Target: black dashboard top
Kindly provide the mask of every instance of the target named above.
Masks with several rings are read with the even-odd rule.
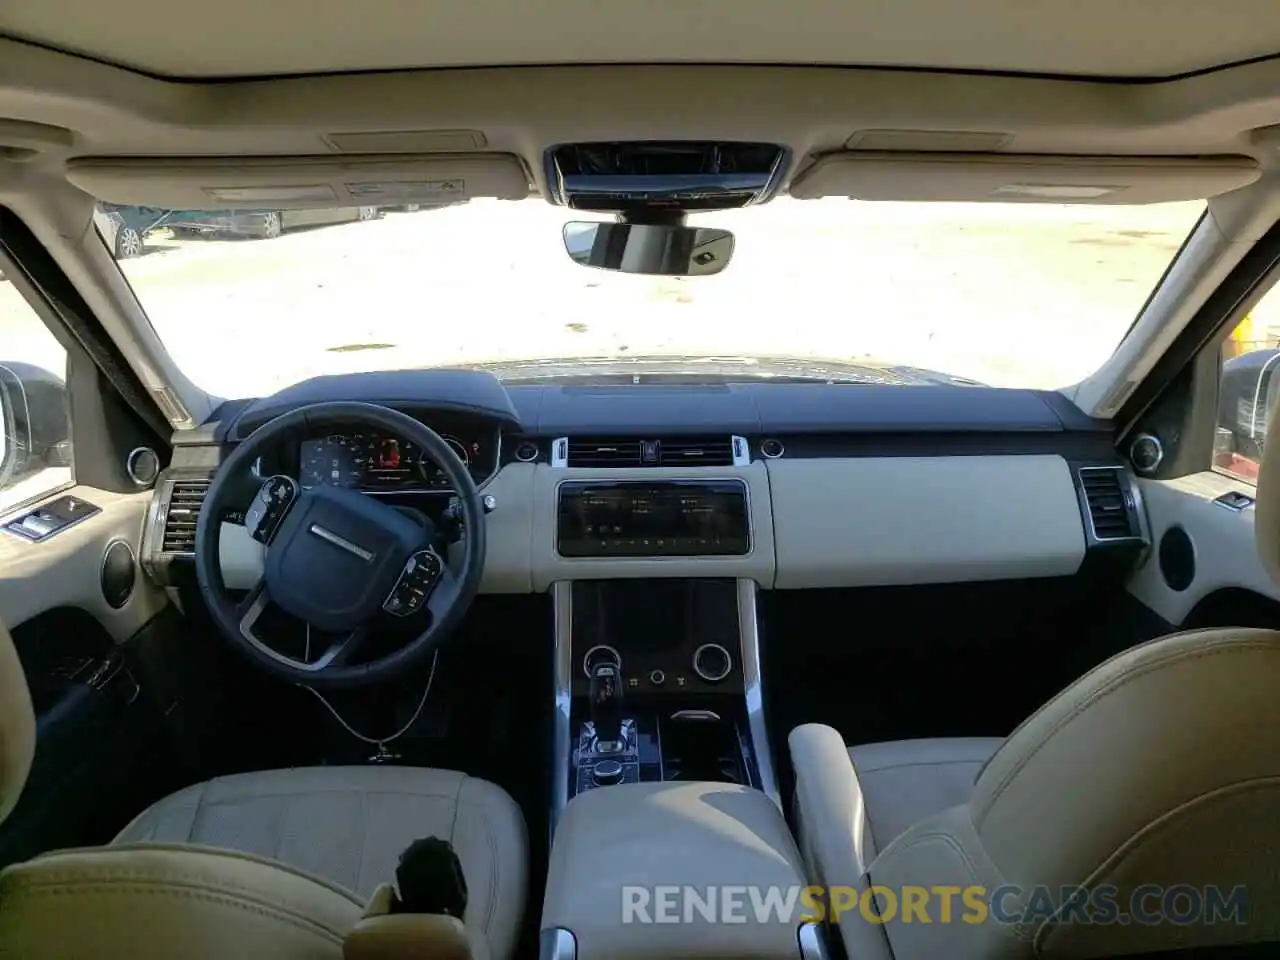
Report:
[[[885,386],[850,383],[772,383],[766,381],[702,385],[639,385],[601,386],[521,385],[507,388],[520,417],[524,434],[553,437],[573,434],[680,433],[726,432],[748,436],[782,434],[940,432],[1061,432],[1068,429],[1087,429],[1093,424],[1059,394],[1051,399],[1034,391],[974,387],[928,386]],[[1055,400],[1076,413],[1074,417],[1057,406]]]
[[[520,428],[520,418],[501,382],[489,372],[463,369],[425,369],[402,371],[384,371],[316,377],[290,386],[273,395],[233,408],[234,416],[227,433],[228,439],[238,440],[273,418],[291,410],[309,404],[338,400],[380,403],[413,413],[422,408],[435,412],[452,412],[490,420],[503,427]],[[226,411],[221,411],[218,418],[226,420]]]
[[[334,400],[353,400],[382,403],[416,415],[451,412],[488,420],[510,433],[539,438],[596,434],[624,435],[729,433],[747,436],[849,434],[986,433],[1015,434],[1110,433],[1110,423],[1089,418],[1056,392],[968,386],[752,381],[671,383],[518,383],[506,385],[484,370],[430,369],[324,376],[301,382],[264,399],[228,402],[216,415],[226,439],[236,441],[272,418],[301,405]]]

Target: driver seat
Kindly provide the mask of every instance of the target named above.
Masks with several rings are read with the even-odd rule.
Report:
[[[399,855],[416,839],[433,835],[451,841],[460,859],[469,896],[463,923],[473,960],[508,960],[514,953],[526,896],[528,864],[526,827],[517,804],[498,786],[460,773],[426,768],[373,766],[302,768],[235,775],[185,788],[144,810],[109,846],[53,852],[0,871],[0,951],[27,958],[171,956],[202,960],[259,956],[290,960],[339,960],[347,933],[358,923],[375,888],[392,880]],[[0,624],[0,823],[12,810],[28,774],[35,747],[35,720],[23,672],[7,630]]]

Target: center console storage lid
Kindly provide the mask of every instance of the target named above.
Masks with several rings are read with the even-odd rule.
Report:
[[[542,930],[569,930],[576,942],[576,960],[633,960],[678,956],[709,958],[793,958],[798,955],[797,936],[803,908],[797,897],[794,912],[780,920],[775,911],[761,922],[746,887],[787,900],[791,889],[805,886],[802,860],[779,808],[761,791],[732,784],[703,782],[658,782],[619,785],[582,793],[564,809],[554,836],[541,925]],[[685,890],[707,899],[709,889],[715,893],[711,922],[696,909],[685,914]],[[726,913],[746,920],[726,923],[721,892],[737,886],[737,905]],[[679,888],[679,894],[660,903],[664,889]]]

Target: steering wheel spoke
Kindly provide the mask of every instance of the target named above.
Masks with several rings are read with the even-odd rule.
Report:
[[[317,671],[349,665],[353,659],[364,647],[371,633],[367,626],[361,626],[334,640],[323,653],[313,661],[298,664],[302,670]]]
[[[259,580],[249,592],[236,606],[241,636],[264,654],[292,668],[307,672],[317,672],[334,667],[347,666],[364,646],[370,632],[367,626],[360,626],[333,640],[317,658],[300,660],[283,654],[260,639],[255,632],[255,627],[271,603],[269,588],[264,578]],[[309,636],[313,628],[306,624]]]
[[[247,637],[253,636],[253,629],[257,622],[270,604],[270,596],[265,577],[260,577],[246,595],[236,604],[235,611],[238,620],[241,634]]]

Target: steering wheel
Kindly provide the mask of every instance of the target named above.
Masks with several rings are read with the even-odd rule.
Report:
[[[394,679],[423,660],[456,628],[477,593],[484,566],[486,544],[484,512],[478,489],[465,464],[436,432],[404,413],[374,403],[326,402],[298,408],[266,423],[241,442],[214,476],[199,514],[194,548],[199,586],[216,625],[229,642],[259,666],[282,679],[314,687],[338,688],[370,685]],[[265,480],[245,516],[245,528],[267,548],[263,576],[243,601],[235,604],[225,588],[220,561],[220,525],[239,480],[258,457],[291,436],[300,439],[339,425],[364,427],[414,443],[443,473],[458,498],[463,534],[461,569],[455,573],[433,545],[434,531],[377,498],[350,489],[324,485],[301,491],[293,478],[281,474]],[[335,638],[318,656],[298,659],[278,651],[258,637],[254,629],[270,603],[308,625]],[[417,631],[401,648],[362,662],[353,662],[377,630],[394,626]]]

